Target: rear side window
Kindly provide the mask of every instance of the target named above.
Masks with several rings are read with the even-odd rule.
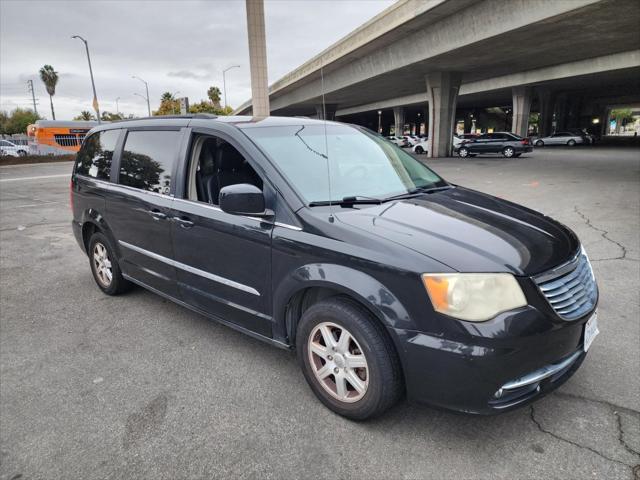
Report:
[[[130,131],[127,136],[120,163],[119,184],[157,193],[169,194],[170,190],[173,167],[177,160],[181,131]]]
[[[108,130],[98,132],[87,138],[77,156],[76,169],[77,174],[83,175],[103,180],[109,180],[112,160],[113,155],[120,132],[120,130]]]

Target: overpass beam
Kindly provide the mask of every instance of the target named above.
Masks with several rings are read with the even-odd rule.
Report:
[[[319,104],[315,107],[316,109],[317,119],[324,120],[328,120],[332,121],[335,120],[335,116],[337,109],[337,104]]]
[[[404,134],[403,133],[405,122],[405,111],[404,107],[394,107],[393,112],[394,112],[395,132],[396,136]]]
[[[428,134],[428,157],[445,157],[452,155],[452,146],[457,98],[461,81],[461,74],[454,72],[434,72],[426,76],[427,95],[429,107]]]
[[[524,87],[521,86],[512,88],[513,107],[512,122],[512,133],[523,137],[527,137],[528,131],[530,110],[532,97],[531,92],[531,87]]]

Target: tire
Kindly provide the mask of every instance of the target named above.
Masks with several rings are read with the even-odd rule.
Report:
[[[391,340],[383,328],[363,307],[347,298],[333,297],[318,302],[305,311],[298,325],[296,342],[298,362],[311,389],[321,402],[333,412],[353,420],[363,420],[378,416],[395,404],[404,394],[404,385],[399,361]],[[339,343],[345,332],[349,335],[346,349]],[[349,361],[365,367],[349,367]],[[330,342],[334,347],[328,348]],[[346,356],[351,354],[351,360]]]
[[[418,154],[422,154],[424,153],[424,149],[420,146],[417,146],[415,149],[415,153]]]
[[[23,150],[20,150],[17,152],[19,157],[23,157],[27,155],[27,152]]]
[[[88,251],[91,270],[95,281],[99,288],[107,295],[117,295],[130,289],[133,285],[123,277],[112,246],[108,238],[100,232],[96,232],[90,238]],[[101,273],[98,266],[104,266]],[[107,271],[108,270],[111,277],[109,281]]]
[[[502,155],[506,158],[512,158],[515,154],[515,150],[513,147],[507,146],[502,151]]]
[[[469,152],[468,148],[464,147],[460,147],[462,148],[459,148],[458,153],[459,157],[463,158],[467,158],[469,156]]]
[[[572,147],[576,145],[576,141],[572,139],[567,142],[567,145],[571,147]]]
[[[535,144],[536,147],[542,147],[544,146],[544,142],[541,140],[537,140]]]

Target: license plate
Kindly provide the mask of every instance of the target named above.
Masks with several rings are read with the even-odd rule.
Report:
[[[599,332],[597,322],[597,313],[594,313],[590,319],[586,322],[584,332],[584,351],[586,352]]]

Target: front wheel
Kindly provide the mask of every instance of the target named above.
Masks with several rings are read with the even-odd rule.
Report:
[[[464,147],[461,147],[458,151],[458,153],[459,157],[464,158],[468,157],[469,156],[469,152],[468,148]]]
[[[506,158],[510,158],[514,156],[515,154],[515,149],[512,147],[505,147],[502,152],[503,156]]]
[[[424,151],[423,147],[419,146],[418,145],[415,149],[415,153],[419,154],[423,154],[424,152]]]
[[[18,153],[18,156],[23,157],[27,155],[27,152],[24,150],[20,150],[16,153]]]
[[[353,420],[363,420],[379,415],[395,404],[403,394],[403,384],[399,361],[388,334],[364,308],[347,298],[334,297],[322,301],[310,307],[303,315],[298,326],[296,343],[298,360],[306,380],[319,400],[332,411]]]
[[[541,140],[537,140],[535,144],[536,147],[542,147],[544,146],[544,142]]]
[[[567,145],[572,147],[576,145],[576,141],[572,139],[567,142]]]

